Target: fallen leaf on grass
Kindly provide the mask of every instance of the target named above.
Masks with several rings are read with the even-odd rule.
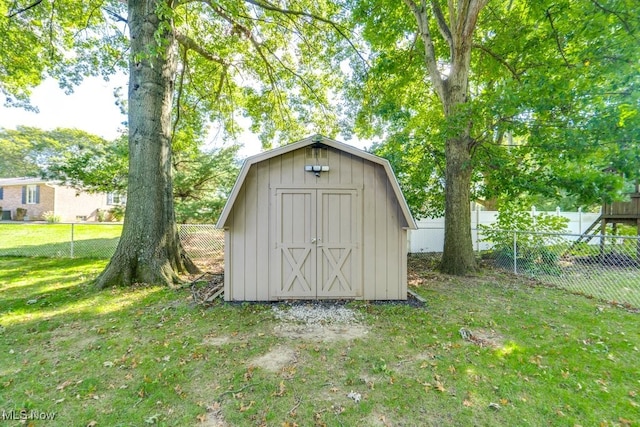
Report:
[[[73,384],[73,381],[69,380],[67,380],[57,386],[56,389],[58,391],[62,391],[67,387],[72,384]]]
[[[469,400],[465,399],[464,401],[463,399],[463,406],[468,407],[472,407],[473,405],[473,403]]]
[[[97,425],[97,421],[93,420],[92,420],[85,426],[88,427],[96,427]]]
[[[158,422],[160,415],[161,414],[155,414],[149,417],[144,420],[146,424],[155,424]]]
[[[285,381],[281,381],[279,385],[279,387],[278,391],[274,392],[272,396],[281,397],[285,394],[286,391],[286,388],[284,382]]]
[[[239,410],[240,412],[244,412],[250,409],[255,403],[255,401],[250,401],[248,405],[241,405],[240,409]]]
[[[255,368],[254,366],[250,366],[247,368],[247,372],[244,375],[244,380],[245,382],[250,381],[253,376],[253,372]]]
[[[386,427],[393,425],[388,422],[387,421],[385,416],[383,415],[382,414],[379,418],[379,419],[383,424]]]
[[[175,393],[179,396],[182,397],[184,397],[186,394],[183,390],[180,384],[177,384],[174,388]]]

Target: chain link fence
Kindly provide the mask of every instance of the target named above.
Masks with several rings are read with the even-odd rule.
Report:
[[[485,242],[491,244],[493,248],[482,252],[482,257],[496,266],[520,275],[525,275],[570,291],[640,309],[640,238],[633,236],[595,235],[523,232],[521,231],[504,231],[499,242]]]
[[[43,257],[109,259],[113,254],[117,246],[122,229],[122,224],[110,223],[36,223],[2,222],[0,226],[0,256],[27,257]],[[213,225],[200,225],[184,224],[178,226],[179,236],[186,251],[192,259],[206,263],[222,264],[224,256],[224,231],[216,229]]]
[[[640,309],[640,238],[626,236],[566,234],[505,231],[499,242],[489,242],[480,231],[476,230],[478,241],[479,255],[494,266],[578,293]],[[122,224],[102,223],[86,223],[58,224],[5,222],[0,224],[0,256],[33,257],[66,257],[108,259],[114,254],[122,228]],[[201,269],[211,272],[222,272],[224,261],[224,232],[211,225],[195,224],[178,225],[180,238],[187,253]]]

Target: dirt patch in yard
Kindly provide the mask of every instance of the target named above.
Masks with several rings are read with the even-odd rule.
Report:
[[[489,330],[480,328],[471,330],[466,328],[461,328],[459,332],[463,340],[481,347],[488,347],[494,349],[503,348],[505,340],[503,336],[492,329]]]
[[[209,346],[213,346],[215,347],[224,345],[230,342],[230,337],[228,336],[206,336],[203,340],[203,344]]]
[[[323,342],[333,342],[343,340],[350,340],[367,337],[368,332],[368,328],[360,324],[332,324],[328,325],[314,324],[281,323],[274,328],[274,334],[277,336],[294,340],[301,340]]]
[[[271,372],[278,372],[286,366],[296,362],[296,353],[294,349],[284,346],[277,346],[267,353],[252,360],[249,365],[259,367]]]

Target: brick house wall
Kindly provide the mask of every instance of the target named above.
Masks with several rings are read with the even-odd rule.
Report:
[[[61,222],[90,221],[98,221],[98,210],[108,210],[114,207],[107,204],[107,195],[103,193],[92,194],[80,191],[70,187],[62,186],[40,180],[28,178],[16,178],[12,179],[0,179],[0,206],[2,211],[10,211],[11,219],[15,220],[18,208],[27,209],[28,220],[44,220],[43,214],[51,212],[60,217]],[[25,196],[25,189],[29,186],[37,186],[37,198],[29,203]]]
[[[40,184],[40,203],[34,204],[29,204],[21,202],[23,198],[22,191],[23,185],[8,185],[6,186],[2,186],[2,199],[0,199],[0,205],[3,211],[11,211],[11,219],[16,219],[17,208],[21,208],[26,209],[30,220],[40,219],[44,212],[53,210],[54,189]]]
[[[44,184],[38,184],[39,192],[39,203],[22,203],[22,187],[15,188],[11,188],[12,194],[17,192],[20,196],[20,207],[27,209],[27,215],[30,220],[42,220],[44,212],[53,211],[54,207],[55,189]]]

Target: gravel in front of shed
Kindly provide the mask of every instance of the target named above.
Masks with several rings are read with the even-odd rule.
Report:
[[[272,311],[276,319],[283,321],[302,323],[309,325],[314,324],[334,324],[338,323],[345,324],[358,323],[363,316],[355,310],[340,305],[332,304],[308,304],[304,305],[298,304],[291,305],[276,305],[272,306]]]

